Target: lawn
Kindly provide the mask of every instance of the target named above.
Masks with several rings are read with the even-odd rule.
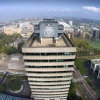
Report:
[[[4,74],[0,73],[0,78],[2,78]]]
[[[20,90],[21,86],[22,85],[20,80],[16,79],[14,79],[10,81],[7,86],[9,90],[14,91]]]
[[[90,44],[92,46],[95,48],[100,49],[100,41],[91,41]]]
[[[94,92],[95,90],[95,92],[99,97],[100,95],[100,90],[95,87],[91,81],[91,79],[87,78],[85,78],[85,79],[88,84],[92,89]]]
[[[93,86],[91,81],[89,80],[91,79],[85,78],[86,81],[91,88],[93,87],[91,86]]]
[[[82,59],[81,58],[77,58],[75,61],[75,65],[76,65],[78,70],[79,70],[82,75],[84,75],[88,72],[87,71],[84,65],[83,64]]]

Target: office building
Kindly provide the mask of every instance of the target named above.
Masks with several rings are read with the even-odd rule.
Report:
[[[25,28],[29,26],[29,22],[22,22],[24,23],[19,23],[19,27],[21,28]]]
[[[93,38],[96,39],[100,39],[100,29],[96,28],[93,28]]]
[[[40,25],[35,25],[34,30],[34,32],[27,41],[22,48],[23,55],[25,68],[26,69],[26,73],[28,77],[29,84],[31,89],[32,97],[33,98],[36,100],[66,100],[69,90],[71,82],[73,71],[74,59],[75,61],[76,48],[67,36],[67,35],[63,33],[63,26],[61,25],[56,21],[52,19],[45,19],[38,24]]]

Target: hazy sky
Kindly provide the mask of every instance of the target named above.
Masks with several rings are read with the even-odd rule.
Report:
[[[99,19],[100,21],[100,0],[0,0],[0,20],[4,20],[9,19],[23,17],[34,17],[41,16],[39,17],[43,16],[46,17],[52,16],[50,17],[55,16],[60,16],[60,17],[64,16],[79,17],[86,18]]]

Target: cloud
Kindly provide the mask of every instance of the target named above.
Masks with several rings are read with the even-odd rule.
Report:
[[[62,9],[58,10],[54,9],[51,11],[56,12],[63,12],[72,11],[69,9]]]
[[[82,8],[89,11],[98,12],[100,13],[100,8],[99,8],[92,6],[85,6]]]
[[[64,9],[62,10],[61,11],[61,12],[70,11],[70,9]]]

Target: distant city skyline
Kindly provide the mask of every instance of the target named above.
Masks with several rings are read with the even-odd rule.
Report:
[[[0,20],[5,20],[17,18],[28,17],[68,17],[66,16],[73,17],[79,17],[83,18],[96,19],[100,20],[100,0],[0,0]]]

